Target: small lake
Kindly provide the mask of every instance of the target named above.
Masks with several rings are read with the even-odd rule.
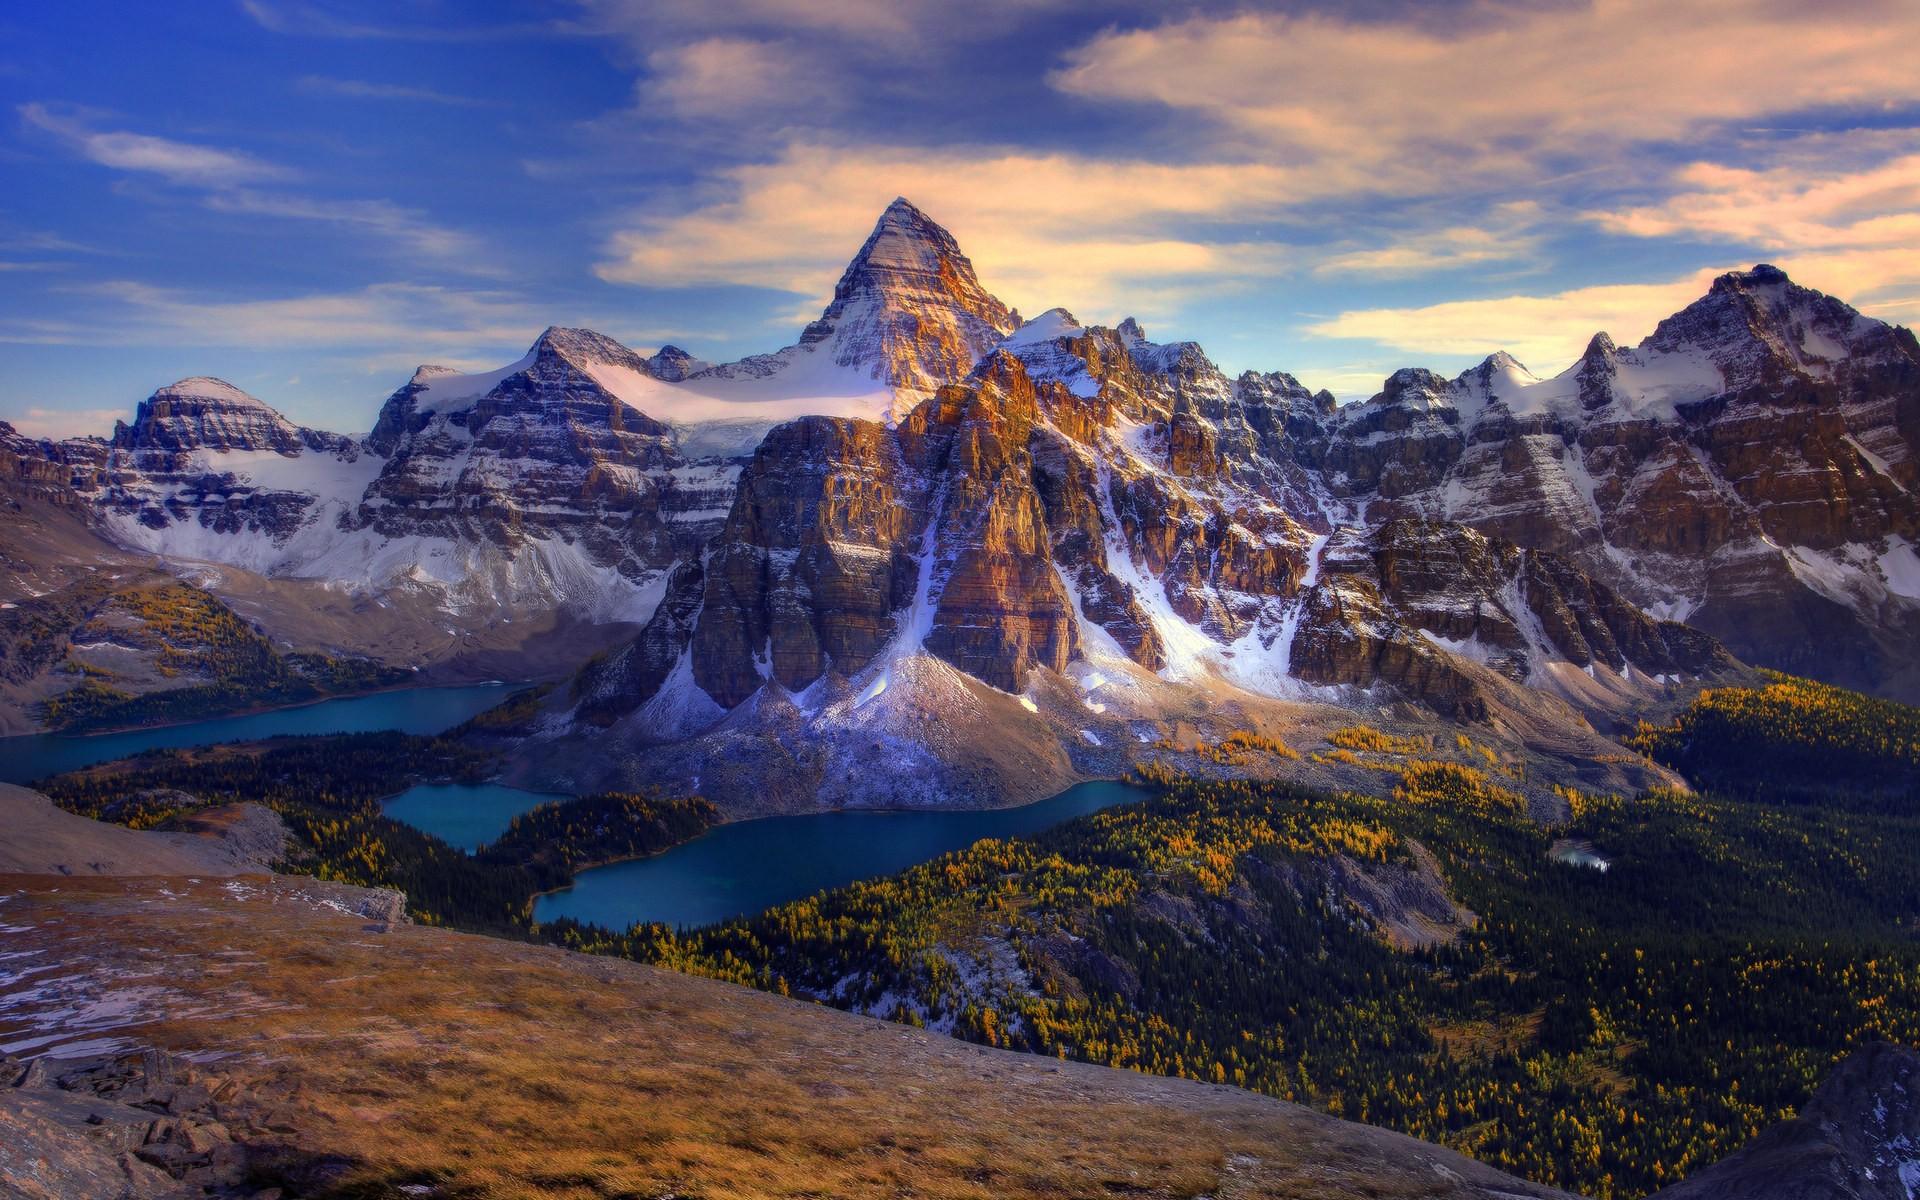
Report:
[[[572,798],[568,796],[531,792],[493,783],[474,784],[420,784],[383,802],[384,814],[422,830],[470,853],[499,837],[517,815],[542,805]]]
[[[82,736],[39,734],[0,738],[0,782],[25,783],[51,775],[160,748],[180,748],[285,735],[306,735],[393,730],[415,734],[438,734],[503,701],[516,685],[488,684],[411,689],[329,700],[304,706],[147,729]]]
[[[985,811],[895,812],[847,811],[767,818],[727,824],[656,857],[595,868],[579,875],[570,889],[538,898],[535,908],[536,921],[567,917],[620,931],[649,920],[685,929],[748,914],[865,878],[896,872],[989,837],[1024,836],[1105,808],[1151,798],[1150,790],[1114,782],[1089,782],[1029,806]]]
[[[1554,843],[1549,851],[1550,858],[1557,862],[1591,868],[1603,873],[1609,870],[1612,864],[1610,860],[1604,857],[1589,843],[1562,839]]]

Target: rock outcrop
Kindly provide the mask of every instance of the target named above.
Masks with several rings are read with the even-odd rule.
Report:
[[[814,380],[837,371],[902,392],[901,409],[943,384],[965,376],[979,358],[1020,325],[1020,316],[982,288],[972,265],[951,234],[902,197],[888,206],[836,285],[832,300],[818,319],[807,325],[793,347],[688,374],[694,381],[784,376]]]
[[[650,745],[773,719],[802,730],[889,693],[902,662],[939,662],[908,674],[947,695],[1026,704],[1081,665],[1241,696],[1338,704],[1404,696],[1457,719],[1498,723],[1522,690],[1558,697],[1599,725],[1750,661],[1903,696],[1920,690],[1920,352],[1913,336],[1800,287],[1769,266],[1727,276],[1635,348],[1596,336],[1579,362],[1545,380],[1503,353],[1452,379],[1415,367],[1393,373],[1372,400],[1343,407],[1281,371],[1226,377],[1193,342],[1154,343],[1137,321],[1088,327],[1060,308],[1026,322],[986,291],[952,236],[903,199],[885,210],[817,320],[788,349],[711,368],[675,346],[645,356],[590,330],[550,328],[517,363],[478,376],[425,366],[391,396],[365,440],[305,431],[227,384],[196,379],[155,394],[96,462],[89,444],[8,442],[11,487],[47,491],[66,485],[121,543],[168,557],[343,584],[371,597],[426,595],[458,625],[555,610],[644,632],[594,663],[541,727],[559,737],[605,728]],[[1098,730],[1056,716],[1062,756],[1115,753]]]
[[[1509,356],[1497,355],[1451,381],[1420,371],[1400,371],[1367,403],[1300,423],[1298,459],[1324,472],[1329,493],[1378,519],[1417,516],[1457,521],[1526,546],[1559,553],[1649,610],[1687,621],[1753,662],[1901,695],[1920,695],[1920,494],[1920,349],[1910,332],[1865,317],[1837,300],[1795,285],[1776,268],[1764,266],[1716,279],[1708,295],[1665,321],[1640,346],[1625,350],[1598,334],[1580,361],[1555,378],[1539,380]]]
[[[1748,1200],[1909,1200],[1920,1186],[1920,1051],[1883,1042],[1858,1050],[1834,1068],[1795,1118],[1767,1129],[1747,1147],[1655,1195],[1660,1200],[1705,1200],[1736,1196]]]

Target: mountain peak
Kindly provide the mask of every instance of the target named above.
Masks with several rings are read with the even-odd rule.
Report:
[[[1660,323],[1641,347],[1667,353],[1692,353],[1706,356],[1722,374],[1724,386],[1731,391],[1761,384],[1781,371],[1823,376],[1836,360],[1884,343],[1890,327],[1862,314],[1839,298],[1794,283],[1781,268],[1761,263],[1750,270],[1730,272],[1715,278],[1707,294]]]
[[[256,408],[272,411],[264,402],[225,380],[209,376],[197,376],[182,379],[156,390],[152,399],[181,400],[199,400],[227,406]]]
[[[589,329],[549,326],[536,340],[528,352],[535,357],[554,356],[576,361],[590,361],[633,366],[644,371],[644,366],[635,366],[644,361],[638,354],[611,337]]]
[[[804,329],[799,346],[829,352],[835,365],[862,371],[877,382],[921,394],[966,375],[978,358],[1020,324],[1018,315],[982,287],[969,260],[951,234],[905,198],[898,198],[884,211],[837,283],[832,300],[819,318]]]
[[[904,198],[898,198],[883,212],[844,273],[836,293],[836,301],[850,284],[857,288],[863,282],[884,283],[888,280],[870,278],[891,271],[957,276],[953,282],[980,288],[972,266],[951,233]]]
[[[1785,272],[1776,266],[1762,263],[1756,265],[1749,271],[1736,271],[1723,274],[1715,279],[1709,294],[1730,291],[1742,291],[1758,288],[1780,286],[1793,286],[1791,280]]]
[[[161,388],[139,404],[132,422],[117,422],[112,441],[114,448],[129,450],[157,449],[173,452],[271,449],[284,453],[297,453],[309,440],[308,434],[272,407],[234,385],[214,377],[202,376],[183,379]]]

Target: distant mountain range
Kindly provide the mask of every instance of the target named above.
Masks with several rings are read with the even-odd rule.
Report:
[[[1058,308],[1026,321],[986,291],[951,235],[902,199],[889,207],[800,341],[779,352],[711,366],[672,346],[646,357],[590,330],[548,329],[517,363],[477,376],[426,365],[391,396],[364,438],[303,429],[232,385],[201,377],[159,389],[107,440],[35,441],[1,428],[0,480],[14,504],[56,510],[119,548],[246,599],[279,637],[302,641],[297,594],[397,612],[445,630],[450,647],[482,638],[496,667],[530,646],[551,659],[556,621],[589,631],[536,673],[552,675],[607,649],[529,725],[528,772],[553,782],[674,777],[751,808],[785,805],[744,783],[779,766],[817,803],[964,802],[1114,770],[1188,716],[1409,702],[1442,717],[1565,746],[1751,662],[1910,700],[1920,697],[1920,355],[1912,332],[1876,321],[1765,266],[1726,276],[1633,349],[1597,335],[1577,364],[1543,380],[1503,353],[1451,380],[1417,368],[1395,372],[1371,400],[1342,407],[1282,372],[1225,377],[1194,343],[1154,344],[1136,322],[1089,328]],[[406,667],[449,660],[449,647],[370,645],[335,630],[330,648],[375,652]],[[5,560],[9,588],[34,595],[62,581],[24,550]]]

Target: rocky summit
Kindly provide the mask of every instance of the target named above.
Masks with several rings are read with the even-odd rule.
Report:
[[[1754,666],[1776,667],[1903,698],[1920,694],[1920,348],[1911,332],[1868,318],[1766,266],[1728,275],[1633,348],[1597,334],[1580,361],[1544,379],[1503,353],[1450,380],[1417,367],[1394,372],[1372,399],[1343,406],[1280,371],[1227,378],[1193,342],[1154,343],[1137,320],[1091,327],[1060,308],[1026,321],[986,291],[953,236],[902,199],[883,213],[819,316],[788,349],[713,367],[674,346],[646,356],[591,330],[549,328],[519,361],[480,375],[422,366],[360,438],[301,429],[231,385],[200,378],[159,390],[106,442],[5,439],[4,482],[21,503],[63,505],[120,547],[187,569],[317,583],[384,605],[410,596],[456,635],[538,611],[602,628],[604,653],[548,699],[518,752],[526,778],[571,786],[677,780],[746,809],[786,804],[753,779],[780,763],[814,803],[1005,803],[1084,776],[1114,772],[1188,718],[1396,706],[1566,750]],[[983,738],[1000,765],[977,767]]]

